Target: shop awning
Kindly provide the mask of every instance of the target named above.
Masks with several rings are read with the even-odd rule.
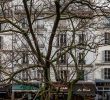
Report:
[[[7,84],[0,84],[0,93],[6,93],[11,91],[11,85]]]
[[[80,82],[76,83],[76,84],[73,89],[73,94],[83,96],[95,96],[96,94],[96,87],[94,83],[90,82]]]
[[[25,84],[13,84],[12,87],[12,91],[21,92],[35,92],[39,90],[39,84],[34,85],[36,84],[31,85]]]

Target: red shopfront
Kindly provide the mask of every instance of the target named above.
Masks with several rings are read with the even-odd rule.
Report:
[[[95,84],[91,82],[80,82],[76,83],[76,84],[73,89],[73,91],[72,100],[95,100],[96,90]],[[53,83],[53,85],[56,89],[57,90],[59,91],[55,92],[56,91],[52,92],[51,96],[51,100],[67,100],[68,93],[68,89],[67,84],[69,83],[65,84],[56,82],[57,83]]]

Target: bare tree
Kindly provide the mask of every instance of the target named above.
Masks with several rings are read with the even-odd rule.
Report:
[[[72,90],[77,81],[81,80],[83,76],[81,73],[87,66],[91,66],[93,62],[94,62],[96,58],[86,65],[85,59],[90,52],[97,55],[97,48],[101,45],[103,40],[102,35],[98,35],[94,33],[94,20],[96,18],[99,16],[104,16],[101,11],[105,12],[107,14],[104,10],[103,6],[98,5],[94,2],[89,0],[67,0],[69,1],[63,0],[54,0],[56,1],[48,0],[40,0],[42,1],[34,0],[22,0],[18,4],[16,0],[13,0],[13,2],[1,2],[1,9],[2,17],[0,20],[1,24],[4,26],[0,33],[6,35],[10,33],[11,34],[10,38],[12,42],[10,50],[1,50],[2,53],[4,53],[3,64],[2,62],[3,67],[1,67],[0,71],[7,76],[1,81],[9,82],[13,81],[15,82],[28,84],[28,81],[18,78],[20,73],[26,73],[26,76],[29,76],[29,80],[32,80],[30,73],[30,69],[39,70],[43,69],[43,79],[39,81],[44,82],[44,88],[41,94],[44,100],[50,100],[50,92],[53,87],[52,78],[54,77],[50,77],[51,71],[54,73],[55,81],[60,82],[67,84],[68,88],[68,100],[71,100],[72,96]],[[11,72],[4,71],[4,65],[7,69],[11,67]],[[60,69],[65,69],[65,72],[64,72]],[[97,38],[101,40],[97,42]],[[68,71],[71,73],[68,75]],[[9,59],[11,55],[11,60]],[[90,72],[94,70],[91,69]],[[43,47],[43,49],[40,48]]]

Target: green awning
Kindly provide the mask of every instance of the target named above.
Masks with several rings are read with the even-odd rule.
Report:
[[[13,84],[12,87],[12,91],[34,91],[32,92],[37,91],[39,90],[39,85],[30,85],[18,84]]]

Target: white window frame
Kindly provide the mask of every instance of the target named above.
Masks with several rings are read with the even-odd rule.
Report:
[[[106,44],[110,45],[110,33],[109,32],[105,32],[104,36],[105,40],[104,38],[105,42],[105,44]]]
[[[104,52],[103,50],[102,59],[103,59],[105,63],[110,63],[110,50],[105,50]]]
[[[57,37],[57,46],[60,47],[68,45],[67,44],[67,34],[58,34]]]
[[[110,79],[110,68],[105,68],[104,67],[103,72],[104,77],[102,78],[106,79]]]
[[[83,32],[82,34],[78,34],[79,39],[78,42],[80,44],[84,44],[86,37],[86,36]]]
[[[67,81],[69,77],[69,70],[58,70],[58,72],[60,79]],[[65,73],[66,73],[66,74],[65,75]]]
[[[59,53],[57,53],[57,64],[62,64],[63,65],[67,64],[67,53],[63,54],[62,55],[59,51]],[[60,55],[61,55],[61,56],[60,57]]]

